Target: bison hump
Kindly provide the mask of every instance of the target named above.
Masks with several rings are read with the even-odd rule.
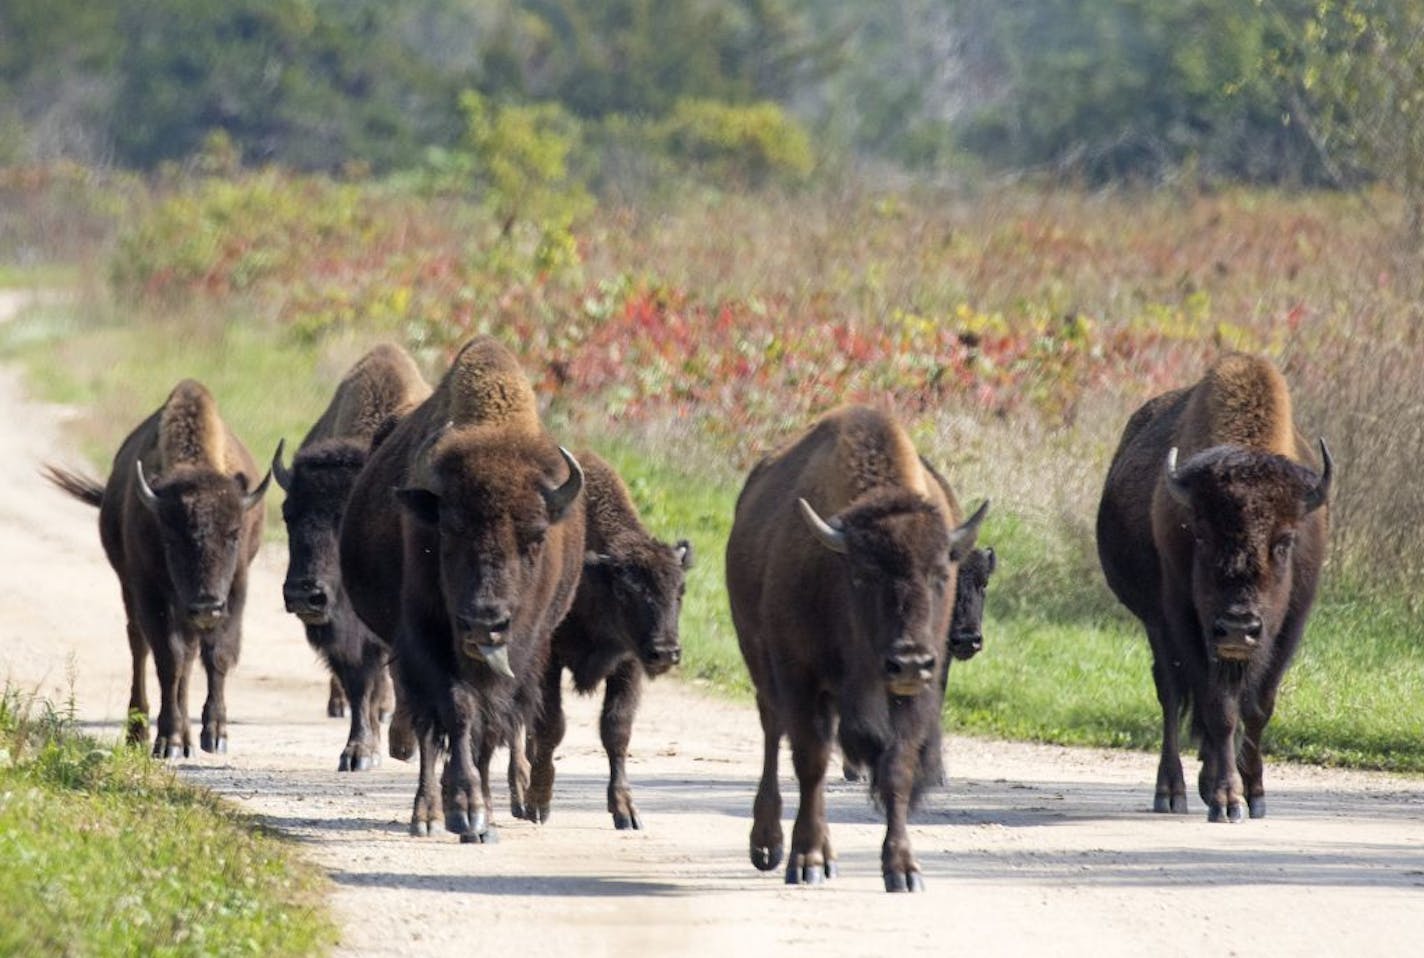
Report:
[[[206,466],[219,471],[228,471],[226,429],[212,395],[202,384],[190,379],[179,383],[171,393],[160,412],[158,428],[158,447],[163,470],[185,464]]]

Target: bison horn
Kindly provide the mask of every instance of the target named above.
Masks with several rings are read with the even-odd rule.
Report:
[[[1331,484],[1333,472],[1333,461],[1325,441],[1323,437],[1318,440],[1322,459],[1322,470],[1318,482],[1307,494],[1305,500],[1305,510],[1307,514],[1322,506],[1327,500]]]
[[[974,513],[962,524],[950,533],[950,556],[959,556],[972,547],[977,537],[979,528],[989,509],[991,500],[986,498]]]
[[[292,482],[292,473],[283,462],[284,440],[280,440],[275,454],[272,461],[271,471],[281,489],[289,492]]]
[[[1177,474],[1177,463],[1178,451],[1176,446],[1169,448],[1166,460],[1165,467],[1166,488],[1174,500],[1184,507],[1191,509],[1190,490]]]
[[[157,513],[159,505],[159,500],[147,481],[141,460],[136,460],[136,475],[138,486],[138,493],[141,503],[151,512]]]
[[[845,532],[832,526],[824,520],[804,498],[798,498],[797,502],[802,518],[820,543],[832,551],[843,554],[848,553],[848,546]]]
[[[244,513],[258,505],[262,499],[273,475],[273,470],[269,468],[267,473],[255,489],[245,495],[242,501],[242,509]],[[280,440],[274,457],[274,462],[281,458],[284,446],[284,440]]]
[[[560,445],[559,450],[569,470],[569,478],[557,487],[541,489],[550,516],[557,521],[582,490],[584,479],[584,473],[578,462],[569,451]]]

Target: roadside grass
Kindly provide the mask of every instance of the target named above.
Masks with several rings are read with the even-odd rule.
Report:
[[[0,696],[0,862],[0,954],[122,956],[309,955],[328,952],[336,931],[324,908],[325,878],[295,855],[290,844],[208,794],[180,782],[167,767],[151,761],[142,750],[108,744],[77,732],[70,708],[37,702],[8,685]]]

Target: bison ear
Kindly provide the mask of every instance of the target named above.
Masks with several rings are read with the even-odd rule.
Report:
[[[686,539],[679,539],[674,548],[674,553],[681,567],[685,571],[692,568],[695,560],[692,544]]]
[[[424,524],[433,525],[438,524],[439,510],[439,496],[429,490],[418,487],[408,487],[395,490],[396,499],[409,514]]]
[[[997,565],[997,558],[994,548],[990,547],[985,549],[986,557],[986,574],[992,574],[996,571]]]
[[[595,552],[590,550],[585,553],[584,562],[585,568],[611,565],[614,561],[612,556]]]

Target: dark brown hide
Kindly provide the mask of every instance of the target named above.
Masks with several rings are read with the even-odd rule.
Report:
[[[465,345],[432,395],[393,427],[371,454],[352,491],[341,531],[341,570],[353,608],[367,626],[394,648],[397,679],[411,713],[421,751],[421,774],[411,825],[414,834],[428,834],[436,795],[443,795],[445,826],[468,842],[492,839],[489,763],[495,747],[509,740],[522,722],[541,734],[541,680],[548,662],[551,633],[571,605],[584,554],[584,513],[578,498],[582,474],[539,424],[532,389],[513,355],[492,339],[482,336]],[[449,746],[449,764],[441,785],[435,778],[440,743]],[[549,802],[537,795],[513,797],[519,806]]]
[[[788,735],[801,794],[786,872],[789,883],[817,883],[836,871],[825,818],[823,784],[832,736],[837,728],[845,758],[871,769],[872,790],[888,815],[881,860],[887,891],[918,890],[924,886],[908,840],[906,819],[923,776],[923,753],[938,724],[940,696],[938,677],[951,615],[959,557],[972,548],[983,508],[965,525],[954,527],[943,490],[922,464],[903,428],[887,415],[863,406],[834,410],[796,440],[755,466],[739,498],[725,556],[729,599],[741,649],[754,683],[765,740],[763,774],[754,806],[750,859],[760,870],[775,868],[784,854],[777,766],[780,737]]]
[[[609,760],[608,808],[617,829],[642,828],[626,775],[626,755],[645,674],[659,676],[681,660],[678,624],[684,588],[684,573],[693,560],[691,546],[685,539],[672,546],[656,540],[643,525],[625,485],[612,467],[594,453],[583,451],[578,458],[585,471],[586,548],[583,571],[571,609],[554,633],[551,658],[543,680],[547,741],[530,740],[529,751],[535,793],[551,794],[554,751],[566,730],[561,701],[562,672],[567,668],[579,693],[592,693],[603,682],[605,691],[600,721],[600,736]],[[547,806],[523,809],[525,817],[546,821],[550,810]]]
[[[1288,389],[1278,370],[1265,358],[1229,353],[1211,367],[1199,384],[1154,398],[1131,416],[1108,473],[1097,519],[1098,550],[1109,587],[1143,623],[1154,654],[1153,676],[1163,713],[1163,744],[1153,809],[1185,813],[1186,793],[1179,752],[1180,721],[1189,707],[1203,762],[1198,788],[1212,821],[1240,821],[1245,804],[1253,818],[1266,814],[1260,748],[1262,733],[1273,711],[1279,683],[1302,636],[1316,590],[1327,537],[1329,475],[1293,424]]]
[[[103,485],[49,466],[48,477],[62,489],[89,504],[99,506],[100,541],[121,585],[133,666],[128,734],[131,741],[143,740],[147,725],[146,665],[149,652],[153,652],[161,697],[153,755],[171,758],[191,755],[191,733],[188,723],[188,683],[195,657],[201,656],[207,676],[208,695],[202,711],[201,749],[210,752],[227,751],[225,677],[239,658],[248,566],[260,546],[265,513],[260,504],[269,476],[254,484],[258,471],[250,454],[221,418],[211,394],[198,382],[185,379],[176,386],[163,405],[128,435],[115,456],[109,478]]]
[[[338,539],[341,521],[352,487],[369,454],[372,437],[387,421],[404,415],[431,392],[411,357],[397,345],[381,344],[362,357],[338,384],[331,402],[303,440],[289,471],[274,461],[274,472],[286,495],[282,510],[288,533],[289,561],[283,592],[286,608],[303,622],[308,641],[321,656],[332,675],[328,714],[342,716],[351,702],[349,737],[339,759],[338,770],[366,770],[379,762],[379,715],[392,709],[390,680],[386,670],[389,649],[353,612],[340,575]],[[400,755],[397,730],[393,729],[393,750]],[[408,758],[413,744],[403,750]]]

